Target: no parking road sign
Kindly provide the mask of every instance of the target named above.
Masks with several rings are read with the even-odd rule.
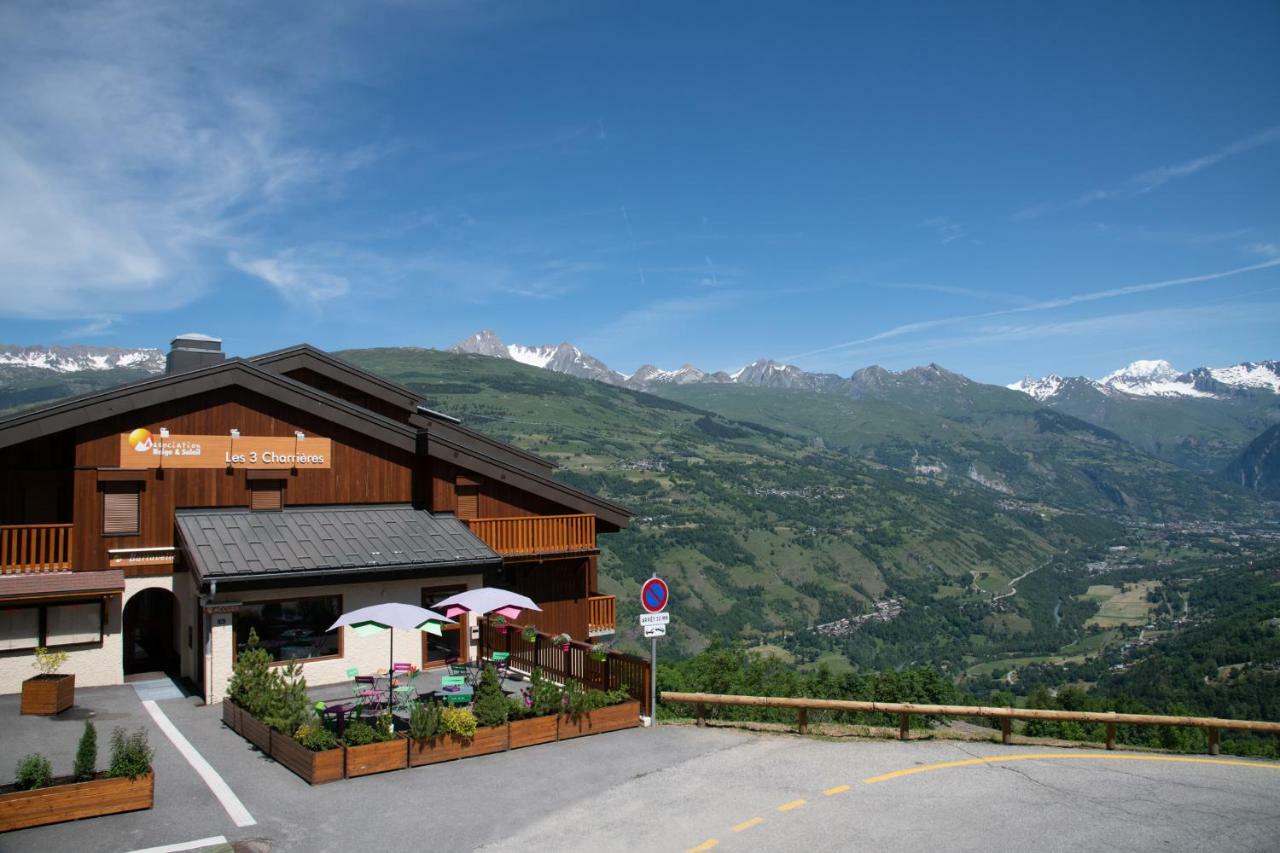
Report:
[[[649,579],[643,584],[641,592],[641,604],[648,613],[657,613],[665,610],[669,599],[669,591],[666,582],[656,576]]]

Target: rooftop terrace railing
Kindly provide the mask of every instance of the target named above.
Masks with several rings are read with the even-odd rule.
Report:
[[[1280,734],[1280,722],[1239,720],[1221,718],[1027,709],[1000,707],[933,705],[792,697],[747,696],[663,691],[659,698],[665,702],[694,704],[696,724],[705,725],[707,705],[759,706],[796,709],[798,716],[798,728],[801,734],[807,734],[809,710],[895,714],[899,716],[899,738],[905,740],[909,738],[910,717],[914,715],[982,717],[1000,720],[1003,743],[1011,743],[1011,720],[1047,720],[1102,724],[1106,726],[1106,749],[1115,750],[1117,725],[1147,725],[1207,728],[1210,755],[1219,754],[1219,733],[1222,729]]]
[[[0,575],[65,571],[71,569],[72,553],[72,524],[48,524],[0,525]]]

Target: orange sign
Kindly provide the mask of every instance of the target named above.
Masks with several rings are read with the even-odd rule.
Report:
[[[183,435],[162,436],[144,429],[136,429],[120,436],[120,468],[217,468],[274,469],[287,468],[310,469],[329,469],[331,464],[331,442],[329,438],[291,436],[287,437]]]

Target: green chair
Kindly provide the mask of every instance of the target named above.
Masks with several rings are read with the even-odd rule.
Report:
[[[509,674],[510,664],[510,652],[502,651],[498,651],[491,654],[491,661],[494,667],[500,686],[505,682]]]

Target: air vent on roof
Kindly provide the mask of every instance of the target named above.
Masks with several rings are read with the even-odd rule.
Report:
[[[171,349],[166,358],[166,373],[180,373],[201,368],[223,361],[225,356],[221,349],[221,339],[198,333],[189,333],[175,337],[171,343]]]

